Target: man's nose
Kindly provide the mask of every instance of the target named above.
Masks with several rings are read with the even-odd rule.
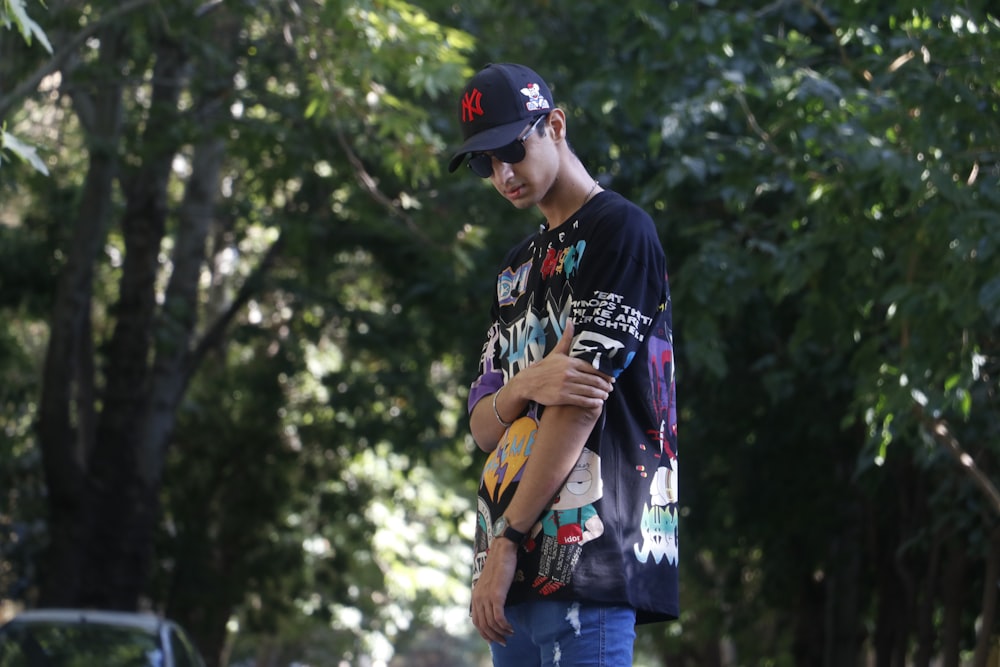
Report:
[[[513,174],[511,163],[504,162],[495,157],[492,158],[492,164],[495,177],[496,175],[503,182]]]

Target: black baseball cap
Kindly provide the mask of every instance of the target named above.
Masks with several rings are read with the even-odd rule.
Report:
[[[450,160],[448,171],[453,173],[469,153],[493,150],[512,142],[532,119],[549,112],[554,108],[553,98],[545,81],[535,72],[526,66],[510,63],[496,63],[488,65],[475,74],[467,83],[460,100],[459,117],[464,142]]]

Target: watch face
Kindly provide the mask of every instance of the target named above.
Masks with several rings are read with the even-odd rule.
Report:
[[[498,538],[502,537],[512,541],[516,544],[521,545],[527,536],[510,527],[509,522],[505,516],[501,516],[494,524],[493,529],[493,537]]]

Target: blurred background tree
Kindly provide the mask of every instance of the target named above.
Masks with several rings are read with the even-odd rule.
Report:
[[[1000,559],[997,390],[1000,281],[1000,18],[986,3],[729,2],[629,3],[551,0],[521,4],[322,0],[60,2],[25,6],[53,45],[51,54],[10,31],[0,32],[0,115],[11,135],[38,148],[48,175],[26,162],[0,164],[0,303],[7,326],[0,336],[4,447],[0,448],[0,598],[16,604],[76,604],[161,610],[189,628],[212,665],[479,665],[487,654],[466,620],[473,492],[481,460],[467,434],[464,405],[486,322],[492,271],[507,247],[538,225],[537,214],[512,212],[478,179],[441,173],[457,137],[455,96],[465,78],[488,61],[515,60],[535,66],[569,114],[571,143],[604,183],[649,209],[659,226],[670,264],[679,355],[684,559],[681,621],[640,628],[638,665],[985,665],[993,640]]]

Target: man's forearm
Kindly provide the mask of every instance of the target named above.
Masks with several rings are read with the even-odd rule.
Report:
[[[510,504],[504,514],[512,527],[521,532],[528,532],[565,482],[578,459],[600,415],[599,411],[580,408],[573,406],[556,405],[547,407],[542,415],[533,445],[516,492]]]
[[[516,395],[511,388],[515,385],[513,377],[509,383],[500,389],[495,404],[493,399],[496,394],[483,397],[475,406],[470,417],[470,429],[474,440],[482,451],[491,452],[496,448],[506,429],[504,422],[511,422],[522,414],[527,406],[527,400]]]

